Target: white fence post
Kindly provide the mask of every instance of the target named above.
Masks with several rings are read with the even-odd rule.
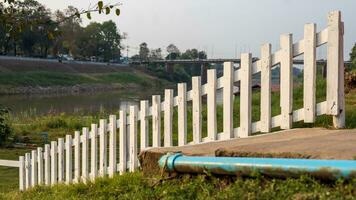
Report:
[[[113,177],[116,172],[117,163],[116,162],[117,159],[116,154],[116,148],[117,150],[116,144],[117,134],[116,132],[117,130],[116,115],[110,115],[109,120],[109,125],[110,123],[109,130],[110,133],[109,138],[109,177]]]
[[[44,160],[45,164],[44,168],[45,172],[44,170],[45,185],[47,185],[47,186],[51,184],[51,162],[50,153],[51,149],[49,144],[45,144],[44,156]]]
[[[37,184],[37,154],[36,150],[32,150],[31,153],[31,184],[32,186],[36,186]]]
[[[20,163],[19,168],[19,189],[20,191],[24,191],[26,186],[25,182],[26,178],[25,173],[25,158],[24,156],[20,156],[19,159],[19,165]]]
[[[140,147],[141,151],[145,149],[149,146],[149,126],[149,122],[147,117],[148,115],[149,101],[144,100],[146,101],[140,101]]]
[[[65,146],[66,150],[66,184],[71,184],[73,179],[72,172],[72,136],[70,135],[66,135],[66,142]]]
[[[57,177],[58,171],[56,170],[58,170],[57,166],[58,168],[57,161],[57,143],[56,141],[52,141],[51,144],[51,185],[53,185],[57,183]]]
[[[173,100],[174,96],[173,90],[170,89],[166,89],[165,91],[164,110],[164,147],[171,147],[173,144],[172,125],[173,121]]]
[[[341,11],[334,11],[329,13],[328,20],[328,32],[327,55],[327,114],[333,115],[333,119],[334,127],[339,128],[343,128],[345,125],[345,117],[344,94],[344,73],[343,50],[343,24],[341,21]]]
[[[100,147],[99,166],[100,176],[103,177],[107,174],[107,120],[105,119],[101,119],[100,122],[99,126],[100,142]]]
[[[79,183],[80,181],[80,148],[81,140],[80,135],[80,131],[75,131],[74,142],[74,183]]]
[[[38,147],[37,150],[37,158],[38,166],[37,164],[38,170],[38,184],[41,185],[43,184],[44,180],[43,176],[44,176],[43,155],[43,149],[40,147]]]
[[[186,83],[179,83],[178,86],[178,131],[178,146],[184,146],[187,142],[187,88]]]
[[[85,127],[82,130],[82,181],[86,184],[89,179],[89,157],[88,153],[89,145],[88,139],[89,141],[89,129]]]
[[[25,156],[25,188],[28,189],[31,187],[31,155],[30,153],[26,153]]]
[[[152,140],[153,138],[152,146],[155,147],[160,147],[161,145],[161,100],[160,95],[153,95],[152,98]]]
[[[251,112],[252,102],[252,55],[249,53],[244,53],[246,54],[241,54],[241,71],[240,98],[240,128],[241,132],[239,134],[240,137],[243,138],[250,136],[252,128],[252,116]]]
[[[292,34],[285,34],[280,37],[281,52],[280,69],[280,86],[281,120],[281,129],[291,129],[293,121],[293,106],[292,108],[293,102],[293,43]]]
[[[261,107],[260,105],[261,113],[261,132],[267,133],[271,131],[271,77],[271,44],[264,44],[261,48]]]
[[[59,138],[58,141],[58,183],[62,183],[64,180],[64,167],[65,169],[64,164],[64,140],[63,138]]]
[[[315,121],[316,111],[316,54],[316,24],[306,24],[304,28],[304,84],[303,82],[304,88],[303,97],[304,107],[304,123],[312,123]]]
[[[119,152],[120,170],[119,168],[120,174],[124,174],[122,173],[126,172],[127,164],[127,128],[126,130],[127,122],[126,111],[122,110],[120,110],[119,115],[120,121],[119,119],[120,125],[119,124],[120,136],[120,141]]]
[[[91,171],[90,176],[91,174],[91,179],[93,182],[96,178],[98,173],[97,168],[97,138],[98,128],[97,124],[91,124],[91,133],[90,131],[91,137]]]
[[[194,144],[198,144],[201,142],[202,138],[202,100],[201,93],[202,95],[201,82],[201,77],[199,76],[195,76],[197,77],[192,77],[192,107],[193,127],[193,142]]]
[[[130,126],[129,130],[130,132],[130,168],[129,166],[130,172],[134,172],[137,168],[138,167],[137,146],[137,106],[130,106],[130,116],[129,114]]]
[[[216,69],[209,69],[207,72],[207,128],[208,140],[211,141],[215,141],[217,138],[217,112],[216,107],[217,103],[216,96],[217,82]]]
[[[223,86],[223,127],[224,137],[227,139],[234,138],[233,123],[233,85],[234,77],[233,79],[234,74],[233,63],[231,62],[226,62],[224,63]]]

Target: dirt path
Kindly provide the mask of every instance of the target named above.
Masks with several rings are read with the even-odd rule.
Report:
[[[268,153],[292,153],[306,155],[312,158],[329,159],[355,159],[356,155],[356,130],[330,130],[319,128],[314,128],[310,129],[295,129],[286,131],[282,131],[243,139],[235,139],[226,141],[207,143],[193,146],[189,146],[169,148],[156,148],[148,150],[152,152],[162,153],[172,151],[182,151],[182,153],[189,155],[199,155],[214,156],[219,148],[220,149],[233,152],[245,152]]]

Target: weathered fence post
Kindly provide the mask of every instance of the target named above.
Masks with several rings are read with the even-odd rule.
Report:
[[[251,109],[252,105],[252,55],[249,53],[244,53],[246,54],[241,54],[241,68],[240,73],[241,71],[240,98],[240,130],[239,137],[244,138],[250,136],[252,127],[252,113]]]
[[[117,136],[116,132],[117,130],[116,115],[110,115],[109,122],[110,126],[109,131],[110,132],[109,139],[109,177],[113,177],[116,172],[117,163],[116,162],[117,158],[116,153],[116,142]]]
[[[260,105],[261,111],[261,121],[260,126],[261,132],[267,133],[271,131],[271,78],[272,80],[271,73],[271,44],[264,44],[261,48],[261,101],[261,107]]]
[[[74,146],[74,183],[79,183],[80,181],[80,143],[81,145],[80,131],[75,131]]]
[[[148,130],[149,124],[148,118],[149,101],[144,100],[146,101],[140,101],[140,147],[141,151],[145,149],[149,146],[149,128]]]
[[[58,141],[58,183],[62,183],[64,180],[64,140],[63,138],[59,138]]]
[[[304,84],[303,82],[304,87],[303,96],[304,96],[303,100],[304,104],[304,123],[312,123],[315,121],[316,111],[316,54],[316,24],[306,24],[304,28]]]
[[[130,113],[129,117],[130,121],[130,129],[129,127],[130,135],[130,168],[129,166],[130,172],[134,172],[137,169],[138,165],[138,160],[137,153],[138,155],[137,148],[137,117],[138,111],[137,106],[130,106]]]
[[[234,138],[233,123],[233,92],[234,70],[233,63],[231,62],[226,62],[224,63],[223,86],[223,130],[225,139],[227,139]]]
[[[91,162],[91,174],[90,172],[91,179],[93,182],[96,178],[98,173],[97,166],[97,153],[98,155],[97,146],[97,140],[98,128],[97,124],[91,124],[91,158],[90,156]]]
[[[345,117],[344,94],[344,78],[343,45],[343,24],[341,21],[341,11],[334,11],[329,13],[328,20],[328,32],[327,55],[327,114],[333,115],[333,123],[336,128],[343,128],[345,125]]]
[[[26,186],[25,179],[26,181],[25,170],[25,158],[24,156],[20,156],[19,159],[19,165],[20,163],[19,168],[19,189],[20,191],[24,191]]]
[[[105,119],[101,119],[100,122],[99,132],[100,136],[100,149],[99,164],[100,176],[103,177],[107,174],[107,120]]]
[[[25,156],[25,188],[28,189],[31,187],[31,155],[30,153],[26,153]]]
[[[126,111],[122,110],[120,110],[119,114],[120,122],[120,126],[119,124],[120,130],[120,145],[119,150],[120,150],[119,154],[120,164],[120,170],[119,168],[120,174],[124,174],[122,173],[126,172],[127,164],[127,128],[126,130],[127,122]]]
[[[169,89],[167,89],[165,90],[164,109],[164,147],[171,147],[173,144],[172,125],[173,121],[173,99],[174,95],[173,90]]]
[[[38,147],[37,150],[37,158],[38,166],[37,164],[38,172],[38,180],[37,180],[39,185],[42,185],[44,180],[43,176],[44,176],[43,172],[44,174],[43,168],[44,170],[43,163],[43,149],[40,147]]]
[[[70,135],[66,135],[66,145],[65,143],[66,149],[66,184],[71,184],[72,182],[73,177],[72,174],[72,136]]]
[[[160,95],[156,95],[152,96],[152,140],[153,138],[152,146],[155,147],[160,147],[161,145],[161,100]]]
[[[36,186],[37,184],[37,154],[36,150],[32,150],[31,153],[31,184],[32,186]]]
[[[86,127],[85,126],[82,130],[82,181],[86,184],[89,178],[89,160],[88,156],[89,142],[88,143],[89,137],[89,129]]]
[[[53,185],[57,183],[57,175],[58,171],[56,170],[58,170],[57,159],[57,143],[56,141],[52,141],[51,144],[51,185]]]
[[[178,90],[178,97],[177,101],[178,105],[178,146],[182,146],[186,145],[187,141],[187,88],[186,83],[179,83],[177,88]]]
[[[293,117],[293,74],[293,43],[292,34],[284,34],[286,35],[281,35],[280,40],[281,49],[280,64],[280,94],[281,114],[281,129],[292,129]]]
[[[50,153],[51,149],[49,144],[45,144],[44,158],[45,164],[44,168],[45,172],[44,170],[45,185],[47,185],[47,186],[51,184],[51,164]]]
[[[217,138],[217,125],[216,100],[217,76],[216,78],[216,69],[211,69],[207,71],[207,126],[208,140],[211,141],[215,141]]]
[[[201,95],[202,93],[201,82],[201,77],[199,76],[195,76],[197,77],[192,77],[192,106],[193,132],[193,143],[195,144],[199,144],[202,140],[202,99]]]

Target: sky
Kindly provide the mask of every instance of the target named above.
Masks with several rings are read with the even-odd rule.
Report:
[[[104,3],[113,3],[120,2],[121,15],[117,17],[114,13],[110,15],[93,15],[92,21],[99,21],[112,20],[116,22],[121,33],[125,32],[129,37],[123,41],[125,46],[130,46],[129,55],[138,53],[137,47],[143,42],[147,43],[150,48],[162,48],[164,51],[169,44],[173,43],[182,51],[193,48],[206,51],[209,58],[237,58],[242,53],[251,52],[253,56],[260,57],[260,46],[265,43],[271,43],[273,50],[279,49],[279,38],[282,33],[293,33],[294,42],[303,38],[304,23],[316,23],[318,31],[322,30],[327,27],[327,13],[334,10],[340,10],[345,24],[345,54],[346,60],[352,47],[356,42],[356,0],[350,0],[132,0],[110,1],[104,0]],[[96,4],[98,0],[37,0],[52,10],[63,9],[70,5],[83,9]],[[321,49],[316,53],[320,57],[325,56],[325,49]],[[89,24],[90,20],[84,19],[83,25]]]

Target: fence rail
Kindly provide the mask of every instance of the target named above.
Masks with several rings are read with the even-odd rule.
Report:
[[[148,100],[140,101],[140,109],[136,106],[131,106],[128,112],[121,110],[117,119],[117,115],[110,115],[109,120],[101,119],[98,125],[93,123],[90,128],[84,127],[81,132],[76,131],[73,139],[71,134],[45,145],[44,149],[40,148],[20,157],[19,161],[20,179],[20,191],[40,184],[51,185],[59,183],[64,183],[68,184],[81,182],[85,183],[98,177],[107,176],[111,177],[118,172],[135,171],[139,166],[137,156],[139,151],[152,147],[168,147],[173,146],[173,132],[178,134],[178,146],[191,145],[219,140],[248,137],[257,132],[269,133],[272,128],[291,129],[294,122],[301,121],[308,123],[314,122],[316,116],[327,114],[332,115],[335,128],[343,128],[345,123],[344,96],[343,31],[343,24],[339,10],[329,13],[328,22],[328,28],[316,33],[316,24],[306,24],[304,30],[304,39],[293,43],[293,34],[285,34],[280,36],[280,49],[272,54],[271,44],[265,44],[261,46],[261,59],[252,63],[252,53],[242,53],[240,68],[235,71],[233,62],[225,62],[223,76],[218,79],[214,68],[207,71],[207,84],[201,85],[201,77],[192,77],[192,89],[187,91],[187,83],[179,83],[177,87],[177,96],[174,97],[174,91],[170,89],[165,90],[164,102],[159,95],[152,95],[151,107]],[[328,57],[327,62],[327,96],[326,101],[316,104],[316,48],[327,44]],[[293,58],[304,54],[304,108],[293,110]],[[281,113],[276,116],[271,116],[271,68],[277,65],[281,67],[280,100]],[[261,111],[260,120],[252,123],[252,74],[261,73]],[[234,102],[233,85],[240,81],[240,127],[233,127],[233,110]],[[219,89],[223,89],[223,132],[217,133],[217,109],[216,94]],[[202,137],[203,120],[202,115],[202,96],[207,96],[207,137]],[[192,101],[192,133],[188,133],[187,102]],[[176,106],[179,118],[174,122],[173,115]],[[173,131],[173,122],[178,124],[178,129]],[[188,136],[192,136],[192,141],[188,141]]]

